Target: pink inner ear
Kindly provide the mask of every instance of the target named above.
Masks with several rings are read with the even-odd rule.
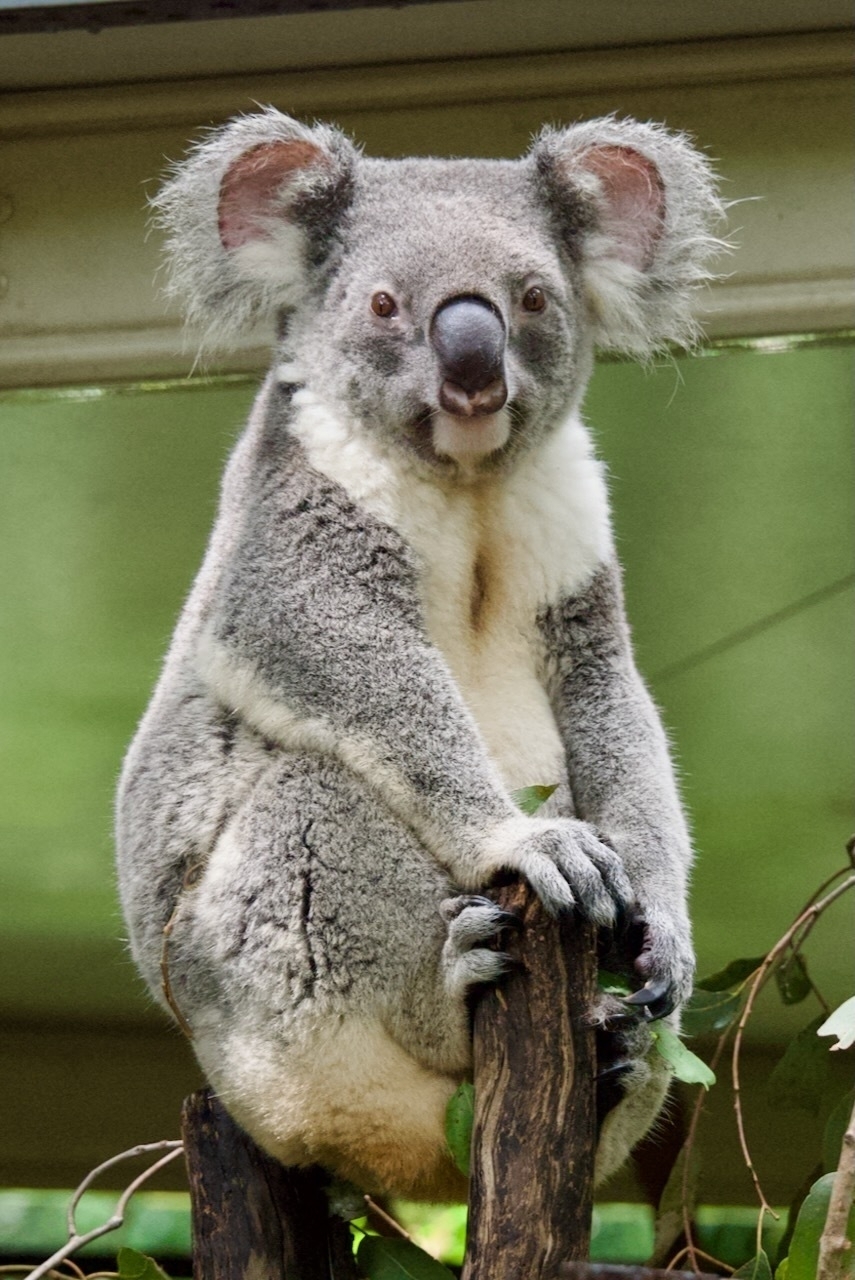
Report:
[[[275,201],[282,187],[293,173],[323,161],[325,153],[312,142],[296,140],[259,144],[241,155],[228,169],[221,183],[218,210],[218,225],[221,242],[227,250],[233,250],[264,234],[263,219],[276,211]]]
[[[615,145],[606,145],[589,150],[581,158],[582,166],[600,178],[607,205],[604,228],[616,242],[618,258],[642,272],[650,267],[665,224],[665,198],[664,185],[656,165],[633,148]]]

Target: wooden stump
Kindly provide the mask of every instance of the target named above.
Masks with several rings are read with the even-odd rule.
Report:
[[[509,948],[520,966],[500,989],[487,991],[476,1010],[474,1037],[475,1117],[467,1251],[462,1280],[554,1280],[565,1261],[587,1259],[590,1239],[595,1141],[595,1034],[586,1019],[594,1000],[596,981],[596,937],[593,927],[576,919],[551,920],[526,885],[516,884],[500,890],[500,904],[521,914],[525,928]]]
[[[286,1169],[268,1156],[233,1122],[219,1102],[207,1091],[200,1091],[184,1101],[182,1124],[190,1187],[192,1214],[194,1280],[356,1280],[358,1274],[352,1257],[350,1230],[340,1219],[330,1217],[324,1188],[325,1176],[319,1169]]]

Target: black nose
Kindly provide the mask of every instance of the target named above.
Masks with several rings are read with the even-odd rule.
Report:
[[[497,412],[504,403],[507,395],[504,374],[505,329],[501,318],[486,300],[475,296],[464,296],[449,300],[437,309],[431,327],[431,341],[439,361],[441,378],[440,403],[450,412],[466,416]]]

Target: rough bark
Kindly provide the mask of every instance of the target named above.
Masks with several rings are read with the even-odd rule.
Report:
[[[549,919],[527,887],[518,883],[500,891],[501,904],[522,914],[524,928],[510,948],[519,966],[501,988],[487,992],[476,1009],[474,1035],[475,1112],[469,1225],[464,1280],[554,1280],[564,1261],[587,1258],[590,1237],[595,1139],[595,1051],[593,1031],[587,1021],[596,985],[596,940],[593,928],[572,917],[558,922]]]
[[[191,1194],[194,1280],[357,1280],[348,1228],[339,1220],[329,1216],[322,1171],[315,1169],[286,1169],[262,1152],[227,1114],[219,1102],[205,1090],[185,1100],[182,1122]]]

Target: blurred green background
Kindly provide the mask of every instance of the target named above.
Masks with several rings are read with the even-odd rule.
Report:
[[[147,999],[125,952],[113,881],[110,805],[121,758],[146,702],[213,519],[221,468],[254,392],[244,378],[186,384],[0,395],[0,534],[6,552],[0,570],[0,1000],[6,1029],[0,1047],[0,1090],[8,1117],[0,1136],[0,1180],[8,1185],[67,1186],[121,1145],[175,1135],[180,1097],[198,1081],[189,1050]],[[701,973],[771,946],[819,882],[845,859],[853,759],[852,498],[853,346],[775,342],[666,361],[649,369],[607,362],[597,368],[585,409],[608,467],[638,658],[671,731],[698,850],[693,905]],[[853,993],[853,911],[845,904],[813,934],[810,953],[816,978],[833,1004]],[[757,1073],[813,1012],[765,1000],[750,1028]],[[716,1194],[739,1199],[724,1176]]]

